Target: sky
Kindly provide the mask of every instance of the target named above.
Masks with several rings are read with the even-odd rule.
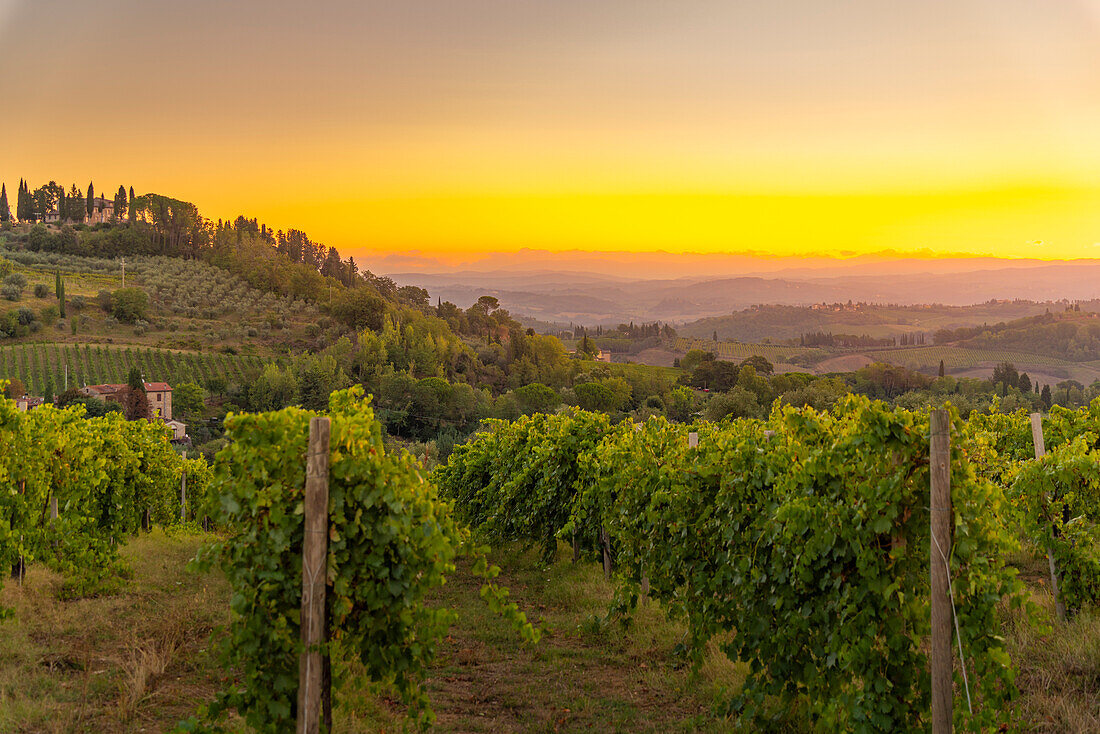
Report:
[[[277,229],[296,227],[347,254],[450,264],[521,250],[698,253],[754,252],[786,256],[862,254],[886,251],[1052,258],[1100,257],[1100,0],[925,0],[917,2],[774,0],[765,4],[724,0],[439,0],[294,2],[239,0],[0,0],[0,179],[13,191],[20,178],[115,191],[120,184],[192,201],[210,219],[252,215]]]

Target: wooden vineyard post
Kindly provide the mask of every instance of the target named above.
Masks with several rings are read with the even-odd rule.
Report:
[[[949,583],[949,570],[947,561],[951,546],[950,442],[949,434],[950,422],[947,410],[932,410],[931,417],[930,458],[930,503],[931,649],[931,710],[933,734],[945,734],[952,731],[953,684],[952,639],[952,613]]]
[[[643,567],[641,570],[640,597],[641,604],[645,604],[649,591],[649,578]],[[641,433],[643,429],[642,424],[635,424],[634,428],[636,433]]]
[[[141,524],[142,531],[148,532],[150,529],[150,525],[151,521],[150,516],[150,512],[148,508],[146,508],[143,513]]]
[[[608,580],[611,578],[611,561],[609,539],[608,533],[605,528],[601,528],[599,535],[602,553],[603,567],[605,579]]]
[[[1060,594],[1057,570],[1053,554],[1053,548],[1048,546],[1046,551],[1051,582],[1051,588],[1054,598],[1057,618],[1061,621],[1065,621],[1065,609]],[[1030,415],[1033,437],[1035,458],[1039,459],[1045,456],[1045,442],[1042,427],[1041,416],[1038,412]]]
[[[698,448],[698,432],[689,432],[688,437],[688,447],[694,449]]]
[[[328,417],[313,417],[310,421],[304,508],[304,530],[302,571],[301,632],[303,650],[300,657],[297,734],[318,734],[320,730],[321,701],[328,698],[323,690],[323,654],[321,648],[325,641],[325,620],[326,568],[328,529],[328,489],[330,422]]]
[[[180,500],[180,518],[181,522],[186,522],[186,485],[187,475],[185,471],[181,477]]]
[[[56,495],[51,492],[50,503],[50,523],[51,527],[56,526],[58,517],[59,517],[58,502]],[[54,548],[58,548],[58,540],[54,539],[51,544]]]

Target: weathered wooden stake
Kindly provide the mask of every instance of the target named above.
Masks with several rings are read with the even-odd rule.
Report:
[[[142,531],[149,532],[151,524],[150,513],[148,508],[146,508],[143,513],[141,524]]]
[[[330,423],[328,417],[313,417],[310,422],[305,493],[301,618],[301,638],[304,648],[300,655],[297,734],[319,734],[323,695],[323,657],[321,647],[325,641],[325,611],[327,539],[328,535],[328,470]]]
[[[1057,618],[1061,621],[1065,621],[1065,608],[1060,596],[1060,592],[1056,565],[1053,554],[1053,549],[1049,546],[1046,551],[1051,582],[1051,588],[1054,598]],[[1042,427],[1041,416],[1038,412],[1030,415],[1034,445],[1035,459],[1045,457],[1045,442]]]
[[[55,525],[59,515],[58,510],[58,501],[56,495],[51,493],[50,502],[50,523],[51,527]],[[60,542],[55,538],[51,543],[52,547],[57,548]]]
[[[180,514],[180,518],[181,522],[186,522],[186,485],[187,475],[185,471],[181,478],[180,501],[181,505]]]
[[[931,417],[930,465],[930,505],[931,647],[931,709],[933,734],[945,734],[952,731],[953,681],[952,643],[952,618],[947,559],[951,546],[950,443],[949,435],[950,423],[947,410],[932,410]]]
[[[611,579],[611,560],[608,534],[606,530],[601,528],[600,533],[600,540],[602,552],[603,566],[605,579]]]
[[[688,448],[698,448],[698,432],[689,432],[688,437]]]
[[[580,549],[580,540],[578,535],[575,530],[572,537],[573,559],[574,564],[579,562],[581,550]]]

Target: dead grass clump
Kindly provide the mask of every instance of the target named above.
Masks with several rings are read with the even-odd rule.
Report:
[[[156,684],[176,658],[182,646],[183,638],[179,625],[171,625],[159,631],[155,637],[132,643],[119,663],[123,674],[121,678],[121,689],[119,701],[120,718],[126,722],[133,718],[140,705],[156,692]]]
[[[1027,722],[1028,730],[1044,732],[1100,732],[1100,611],[1093,609],[1083,610],[1065,623],[1055,621],[1049,594],[1032,597],[1041,610],[1042,624],[1032,624],[1021,611],[1009,616],[1007,635],[1010,655],[1018,672],[1016,681],[1022,696],[1015,703],[1014,721]]]

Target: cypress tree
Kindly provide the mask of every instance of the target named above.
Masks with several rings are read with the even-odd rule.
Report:
[[[939,364],[939,377],[944,377],[945,375],[945,365],[943,360],[941,360]]]
[[[26,184],[24,180],[20,178],[20,183],[17,195],[17,210],[16,217],[21,221],[26,221],[28,217],[27,210]]]
[[[115,198],[114,207],[116,220],[121,220],[123,216],[125,216],[127,209],[127,196],[125,188],[121,184]]]
[[[86,208],[88,217],[91,217],[94,210],[94,187],[92,182],[90,182],[87,191]]]
[[[6,192],[6,186],[0,182],[0,223],[9,222],[11,219],[11,213]]]
[[[132,185],[129,190],[128,220],[130,224],[134,223],[135,219],[134,203],[135,195]]]
[[[58,269],[55,273],[55,293],[59,303],[59,312],[61,318],[66,318],[66,302],[64,282],[60,275],[60,271]]]
[[[61,223],[67,219],[68,212],[67,214],[68,205],[66,201],[66,197],[63,187],[58,198],[57,209],[59,217],[58,221]]]

